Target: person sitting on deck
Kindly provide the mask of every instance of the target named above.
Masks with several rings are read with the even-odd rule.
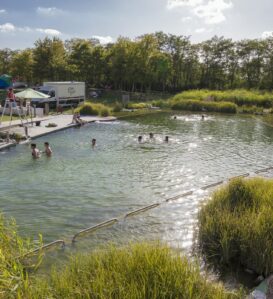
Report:
[[[36,146],[36,144],[31,144],[32,153],[32,157],[35,159],[40,158],[40,152]]]
[[[44,143],[45,149],[44,153],[45,153],[47,157],[50,157],[52,155],[52,151],[51,147],[50,147],[48,142],[46,142]]]

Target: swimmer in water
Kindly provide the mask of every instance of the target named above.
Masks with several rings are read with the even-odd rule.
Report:
[[[142,136],[138,136],[138,142],[141,143],[142,141]]]
[[[46,142],[44,143],[45,149],[44,153],[45,153],[47,157],[50,157],[52,155],[52,151],[51,147],[50,147],[48,142]]]
[[[173,119],[176,120],[177,118],[177,116],[174,116]]]
[[[154,139],[154,134],[153,133],[149,133],[149,135],[150,139]]]
[[[203,116],[202,114],[201,120],[204,120],[205,118],[204,114]]]
[[[91,142],[92,144],[93,149],[96,145],[96,139],[93,138]]]
[[[167,143],[169,142],[169,136],[166,136],[164,142]]]
[[[33,159],[37,159],[40,158],[40,151],[37,149],[36,144],[31,144],[32,154]]]

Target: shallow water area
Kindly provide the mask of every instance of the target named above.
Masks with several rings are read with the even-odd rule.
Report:
[[[167,241],[174,247],[191,250],[196,226],[198,209],[211,190],[201,190],[200,187],[234,176],[273,165],[273,130],[255,119],[240,116],[206,115],[203,121],[200,114],[179,114],[175,120],[172,114],[163,113],[154,115],[148,115],[111,123],[95,123],[57,133],[35,140],[39,149],[43,149],[43,142],[48,140],[54,150],[51,159],[44,156],[37,160],[32,160],[29,145],[22,145],[0,154],[0,209],[6,214],[15,218],[21,232],[25,235],[37,238],[39,233],[43,233],[44,243],[63,238],[69,244],[73,235],[83,229],[115,217],[121,217],[119,222],[112,227],[79,239],[74,248],[95,247],[107,241],[114,241],[120,243],[132,240],[160,240]],[[154,203],[164,203],[155,209],[124,219],[126,213]],[[197,190],[191,195],[166,203],[165,200],[192,190]],[[96,138],[97,144],[96,148],[91,147],[91,138]],[[143,135],[143,142],[139,144],[137,140],[139,135]],[[164,142],[165,135],[170,137],[169,142]],[[149,138],[150,132],[154,133],[154,139]]]

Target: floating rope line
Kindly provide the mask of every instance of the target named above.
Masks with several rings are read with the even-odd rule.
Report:
[[[38,252],[43,251],[47,249],[49,249],[54,246],[62,244],[61,245],[63,246],[60,248],[64,248],[65,246],[65,241],[63,240],[57,240],[42,246],[21,256],[21,258],[24,258],[28,256],[37,254]]]
[[[229,182],[230,181],[234,179],[244,178],[250,176],[250,173],[246,173],[246,174],[239,175],[234,177],[229,178]]]
[[[189,196],[193,194],[194,193],[193,189],[192,191],[190,191],[180,195],[178,195],[174,197],[166,199],[165,202],[168,202],[177,200],[183,197]]]
[[[143,213],[149,210],[156,208],[165,202],[169,202],[177,200],[181,198],[186,197],[191,195],[195,192],[199,190],[205,190],[224,184],[225,180],[210,184],[200,188],[195,189],[179,195],[166,199],[162,202],[153,204],[128,213],[124,216],[123,216],[106,221],[86,229],[82,230],[74,235],[72,239],[72,244],[76,242],[76,238],[89,233],[92,233],[100,229],[105,228],[112,226],[121,220],[123,220],[129,217],[134,216],[138,214]],[[48,249],[58,244],[62,244],[62,248],[66,246],[65,241],[61,240],[56,241],[52,242],[23,255],[23,257],[30,256],[28,255],[36,254],[41,251]],[[241,178],[249,177],[251,173],[247,173],[229,178],[226,181],[229,181],[234,179]],[[273,167],[269,167],[267,168],[261,169],[254,172],[256,174],[267,172],[273,169]]]
[[[118,222],[118,219],[114,218],[114,219],[109,220],[96,225],[89,228],[83,230],[74,235],[72,239],[72,243],[74,243],[76,240],[76,238],[84,234],[91,233],[99,229],[111,226]]]
[[[158,207],[161,204],[159,203],[155,203],[157,204],[153,204],[139,209],[126,214],[124,218],[130,217],[136,215],[140,213],[145,212],[151,209]]]

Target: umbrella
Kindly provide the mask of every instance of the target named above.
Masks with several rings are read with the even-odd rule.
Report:
[[[5,89],[11,86],[12,85],[11,78],[11,77],[7,75],[3,75],[1,76],[0,77],[0,89]]]
[[[43,93],[37,91],[30,88],[28,88],[23,91],[17,93],[14,95],[18,98],[29,99],[43,99],[50,98],[50,96]]]

